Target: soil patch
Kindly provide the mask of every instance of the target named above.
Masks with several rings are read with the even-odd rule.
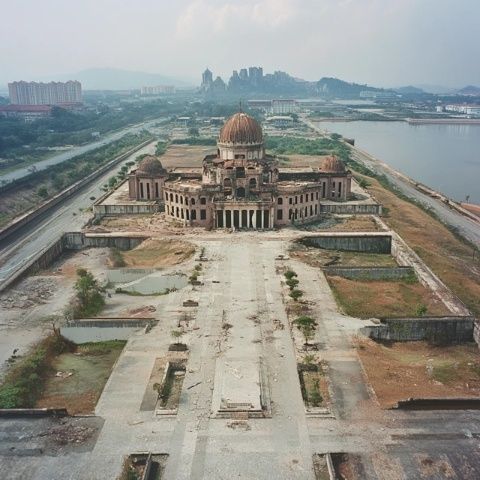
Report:
[[[52,363],[52,373],[46,381],[43,393],[35,407],[66,408],[70,414],[89,413],[93,412],[98,399],[111,373],[112,369],[126,342],[122,341],[108,341],[110,342],[91,343],[79,345],[75,352],[64,353],[55,358]]]
[[[400,198],[385,188],[375,178],[359,176],[367,180],[370,185],[367,189],[385,208],[386,216],[385,221],[389,226],[400,234],[409,245],[457,296],[476,314],[480,314],[480,255],[476,255],[475,260],[473,258],[473,247],[459,238],[440,222],[414,204]]]
[[[381,406],[385,408],[393,406],[400,400],[410,398],[469,397],[478,397],[480,393],[480,360],[476,344],[436,347],[424,342],[417,342],[395,343],[388,345],[377,343],[370,339],[361,338],[356,340],[357,351],[365,369],[369,381],[375,392]]]
[[[126,267],[159,268],[172,266],[182,263],[193,255],[195,251],[195,247],[191,244],[187,242],[176,240],[166,240],[153,238],[146,240],[135,248],[129,251],[120,252]]]
[[[297,258],[305,263],[314,267],[321,268],[331,266],[354,267],[397,267],[398,265],[393,257],[388,254],[365,253],[329,250],[306,246],[299,242],[295,242],[291,247],[290,254],[292,257]]]
[[[204,157],[209,154],[213,154],[217,151],[215,146],[195,146],[176,144],[171,144],[161,158],[162,165],[166,168],[183,167],[202,167]]]
[[[452,314],[440,300],[436,295],[418,282],[412,283],[405,281],[374,281],[352,280],[336,276],[326,276],[338,304],[346,314],[357,318],[386,317],[414,317],[427,315],[434,316],[440,316]]]

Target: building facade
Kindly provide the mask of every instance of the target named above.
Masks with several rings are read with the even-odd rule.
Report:
[[[76,81],[41,83],[33,82],[17,81],[19,82],[8,83],[10,103],[16,105],[56,105],[82,103],[82,96],[81,83]]]
[[[142,159],[137,168],[130,173],[128,178],[129,194],[130,199],[135,200],[155,200],[162,204],[164,184],[168,176],[167,172],[163,167],[160,161],[154,156],[148,155]]]
[[[158,182],[161,200],[164,204],[166,219],[188,225],[208,228],[266,229],[318,220],[321,214],[321,202],[341,202],[349,199],[351,187],[351,174],[339,159],[333,156],[324,159],[321,168],[279,168],[277,159],[265,153],[262,129],[256,120],[244,113],[237,113],[226,122],[221,130],[217,145],[217,153],[205,157],[202,168],[196,173],[190,168],[188,175],[176,168],[168,173],[159,170],[153,175],[150,167],[146,170],[141,163],[138,170],[132,173],[130,179],[133,198],[145,198],[147,186],[143,187],[143,196],[138,192],[142,182]],[[150,176],[142,176],[145,169]]]

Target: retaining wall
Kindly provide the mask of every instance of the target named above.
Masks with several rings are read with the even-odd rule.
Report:
[[[338,250],[362,252],[375,253],[391,253],[392,238],[390,234],[380,235],[350,235],[347,234],[343,235],[335,235],[329,236],[325,235],[319,236],[311,236],[305,237],[300,241],[307,246],[312,246],[329,250]]]
[[[156,213],[160,211],[160,206],[156,203],[139,203],[135,204],[118,204],[114,205],[110,204],[94,204],[94,213],[96,217],[112,216],[125,215],[148,214],[152,214]]]
[[[378,204],[350,204],[320,204],[320,213],[329,214],[358,214],[381,215],[382,213],[382,206]]]
[[[129,250],[134,248],[144,241],[149,236],[114,236],[102,234],[86,234],[82,232],[68,232],[63,235],[63,246],[65,250],[79,250],[85,248],[117,248],[120,250]]]
[[[409,266],[391,267],[337,267],[334,266],[330,267],[324,267],[323,270],[325,274],[332,275],[355,280],[357,279],[366,280],[400,280],[408,278],[412,278],[415,274],[414,268]]]
[[[367,336],[375,340],[385,341],[420,341],[424,340],[436,344],[451,344],[473,342],[474,317],[452,316],[450,317],[432,317],[410,318],[383,318],[380,325],[370,326],[363,327],[360,331]]]

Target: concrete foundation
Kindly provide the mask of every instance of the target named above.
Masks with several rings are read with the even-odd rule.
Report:
[[[327,267],[323,268],[324,273],[328,275],[336,276],[356,280],[399,280],[415,277],[415,272],[413,267],[405,266],[401,266],[399,267]]]
[[[338,250],[362,252],[373,253],[391,253],[392,238],[390,234],[372,235],[368,233],[364,234],[348,235],[350,234],[312,236],[306,237],[301,240],[304,245],[311,246],[331,250]]]

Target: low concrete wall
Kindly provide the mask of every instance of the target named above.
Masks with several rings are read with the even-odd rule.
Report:
[[[103,328],[122,327],[145,327],[152,324],[159,322],[153,317],[144,317],[140,318],[100,318],[84,319],[80,319],[69,321],[64,325],[67,327],[99,327]]]
[[[409,266],[391,267],[337,267],[334,266],[330,267],[324,267],[323,270],[325,274],[351,279],[372,280],[401,280],[407,278],[412,278],[415,274],[414,268]]]
[[[39,207],[29,211],[18,217],[5,226],[4,228],[0,230],[0,241],[5,239],[16,231],[55,206],[94,180],[133,153],[139,150],[153,141],[151,138],[110,161],[91,174],[62,191]]]
[[[148,203],[143,204],[141,203],[134,204],[124,204],[108,205],[102,204],[94,205],[94,213],[96,217],[114,216],[125,215],[148,214],[152,214],[156,213],[160,211],[160,205],[156,204]]]
[[[430,399],[426,398],[419,398],[417,399],[411,398],[407,400],[400,400],[395,408],[407,410],[476,410],[480,409],[480,398],[466,398],[434,398]]]
[[[47,268],[67,250],[80,250],[84,248],[117,248],[120,250],[129,250],[135,248],[149,236],[110,236],[103,234],[85,234],[81,232],[70,232],[64,234],[61,238],[51,245],[37,253],[33,258],[7,280],[2,283],[0,287],[0,292],[5,290],[12,284],[24,275],[34,273],[39,270]]]
[[[149,236],[124,236],[116,235],[94,234],[86,234],[82,232],[68,232],[63,235],[63,246],[65,250],[79,250],[85,248],[117,248],[121,250],[129,250],[134,248],[144,241]]]
[[[320,213],[329,214],[358,214],[381,215],[382,213],[382,206],[378,204],[334,204],[336,205],[328,204],[320,204]]]
[[[39,417],[64,417],[69,415],[65,408],[35,408],[27,409],[18,408],[14,409],[0,409],[0,417],[4,418]]]
[[[380,235],[359,234],[355,235],[344,234],[328,236],[326,235],[305,237],[300,241],[307,246],[312,246],[329,250],[338,250],[362,252],[375,253],[391,253],[391,247],[392,239],[390,234]]]
[[[381,325],[363,327],[360,331],[365,335],[375,340],[396,341],[420,341],[424,340],[437,344],[452,344],[469,342],[473,342],[474,317],[452,316],[450,317],[432,317],[410,318],[385,318],[381,320]]]

